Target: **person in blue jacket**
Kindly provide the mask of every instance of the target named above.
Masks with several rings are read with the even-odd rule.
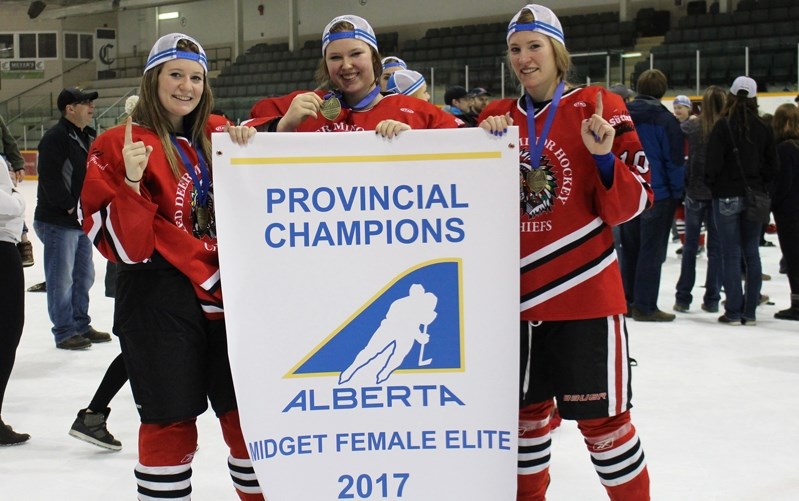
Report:
[[[660,101],[667,89],[667,78],[661,70],[653,69],[642,73],[637,82],[637,95],[627,106],[645,152],[645,158],[633,160],[640,169],[651,171],[651,183],[655,199],[653,206],[635,218],[621,225],[620,231],[622,252],[621,269],[629,315],[636,321],[665,322],[674,321],[675,315],[661,311],[657,306],[662,264],[665,258],[675,209],[683,196],[685,168],[684,161],[684,137],[677,119]]]

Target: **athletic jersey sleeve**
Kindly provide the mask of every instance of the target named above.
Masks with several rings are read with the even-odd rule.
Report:
[[[122,125],[100,135],[93,144],[87,163],[87,172],[81,195],[82,224],[84,231],[102,255],[113,262],[122,262],[130,264],[144,262],[152,256],[155,244],[154,221],[157,205],[133,192],[124,182],[125,168],[121,151],[123,146]],[[147,189],[142,186],[143,195]]]
[[[649,168],[644,151],[637,134],[632,120],[620,96],[609,92],[603,92],[603,117],[614,127],[615,135],[612,150],[615,160],[611,185],[606,187],[601,178],[597,168],[595,196],[595,204],[598,215],[606,223],[612,226],[625,222],[635,217],[652,204],[654,195],[649,182]],[[588,104],[596,101],[586,100]],[[593,89],[586,92],[597,92]]]
[[[264,98],[255,103],[251,109],[250,114],[250,118],[241,124],[244,125],[254,127],[260,131],[271,122],[284,116],[289,108],[294,98],[298,95],[312,91],[303,90],[299,90],[283,96]],[[325,95],[320,91],[315,91],[320,96]]]

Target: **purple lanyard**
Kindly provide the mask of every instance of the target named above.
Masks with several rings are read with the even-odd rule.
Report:
[[[528,149],[530,152],[530,159],[533,169],[539,168],[541,155],[553,121],[558,106],[565,87],[564,81],[561,81],[558,85],[553,96],[542,131],[541,136],[536,139],[535,116],[535,109],[530,95],[525,92],[526,104],[526,111],[528,127],[528,136],[529,142]]]
[[[193,183],[198,194],[197,201],[200,206],[206,207],[207,197],[211,183],[209,170],[201,150],[192,147],[197,155],[202,183],[196,173],[193,165],[189,159],[186,153],[179,145],[174,134],[170,134],[170,138],[173,144],[180,154],[186,170],[192,179]]]
[[[381,88],[377,85],[369,94],[358,103],[354,106],[350,106],[345,100],[342,92],[338,90],[334,90],[329,92],[322,99],[326,99],[334,95],[338,98],[341,103],[343,108],[350,108],[355,111],[360,111],[370,104],[379,93]]]

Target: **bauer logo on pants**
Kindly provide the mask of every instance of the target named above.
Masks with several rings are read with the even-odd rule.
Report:
[[[446,259],[421,264],[402,273],[366,303],[331,334],[303,360],[288,372],[285,377],[336,376],[340,385],[370,385],[383,383],[396,374],[423,371],[450,372],[463,370],[463,349],[461,263],[459,259]]]

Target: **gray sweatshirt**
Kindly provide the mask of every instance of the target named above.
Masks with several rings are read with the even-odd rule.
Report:
[[[15,243],[19,242],[21,237],[25,210],[25,201],[21,193],[15,191],[6,162],[0,156],[0,241]]]

